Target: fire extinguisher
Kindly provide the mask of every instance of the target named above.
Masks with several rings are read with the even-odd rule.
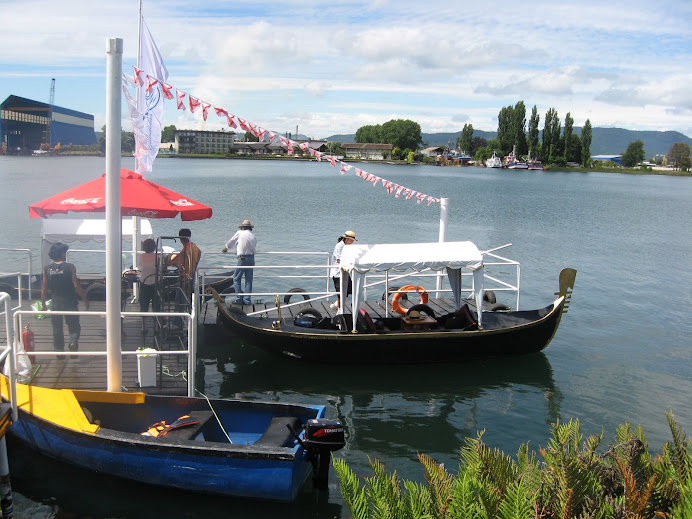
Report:
[[[30,328],[28,323],[22,333],[22,341],[24,348],[27,353],[35,351],[34,344],[34,332]],[[29,358],[32,363],[35,363],[35,356],[31,355],[30,354]]]

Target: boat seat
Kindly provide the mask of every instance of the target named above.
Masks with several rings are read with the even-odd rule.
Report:
[[[471,311],[467,303],[463,305],[463,306],[454,312],[447,315],[444,324],[445,329],[466,330],[476,330],[478,325],[477,324],[476,318]]]
[[[292,432],[288,429],[289,424],[297,434],[302,428],[302,424],[299,418],[295,417],[274,417],[262,436],[253,445],[258,446],[284,447],[292,445],[295,438]]]
[[[199,420],[199,422],[193,426],[183,427],[171,430],[159,438],[166,440],[192,440],[198,435],[200,431],[214,416],[213,411],[193,411],[187,414],[191,417],[195,418]]]

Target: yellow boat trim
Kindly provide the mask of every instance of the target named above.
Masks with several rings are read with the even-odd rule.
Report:
[[[141,392],[111,392],[103,391],[81,390],[72,390],[76,398],[81,402],[98,402],[111,403],[134,404],[140,404],[144,403],[146,394]]]
[[[99,430],[99,426],[89,422],[82,408],[73,391],[69,389],[55,389],[30,386],[16,383],[16,394],[18,408],[39,418],[65,428],[89,434],[94,434]],[[4,398],[9,401],[9,380],[5,377],[0,375],[0,389]]]

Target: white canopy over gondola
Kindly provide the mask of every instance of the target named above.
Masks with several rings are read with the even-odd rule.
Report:
[[[448,242],[381,244],[372,245],[362,244],[344,245],[340,261],[342,281],[341,286],[341,301],[345,300],[347,285],[347,274],[351,275],[353,286],[353,329],[356,329],[357,312],[363,297],[363,280],[366,273],[371,271],[380,272],[390,271],[403,272],[407,270],[421,271],[427,269],[438,270],[446,270],[457,308],[461,305],[461,269],[466,268],[473,272],[473,280],[474,297],[478,311],[478,325],[482,324],[483,274],[483,256],[474,243],[468,241]],[[343,304],[339,312],[343,310]]]

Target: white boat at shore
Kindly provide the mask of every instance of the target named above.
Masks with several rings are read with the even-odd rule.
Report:
[[[497,156],[495,152],[494,151],[491,157],[487,159],[486,163],[486,167],[491,168],[501,168],[502,164],[501,159]]]

